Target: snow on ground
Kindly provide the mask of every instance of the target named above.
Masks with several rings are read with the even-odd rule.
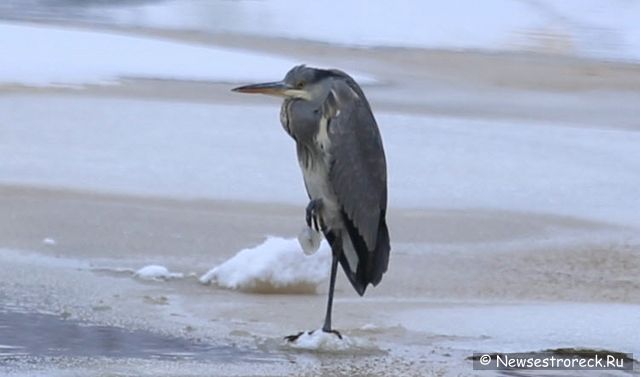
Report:
[[[387,3],[362,0],[346,2],[335,0],[321,2],[276,0],[253,2],[205,2],[194,0],[172,0],[111,9],[109,14],[118,22],[130,25],[192,29],[285,37],[354,45],[410,46],[451,49],[486,49],[491,50],[516,49],[533,50],[610,59],[640,60],[640,28],[638,21],[640,2],[617,0],[605,2],[600,0],[568,0],[560,2],[552,0],[527,1],[521,0],[488,0],[478,3],[462,0],[456,0],[443,2],[408,0],[395,1],[390,8]],[[340,9],[336,12],[327,13],[328,9]]]
[[[171,272],[167,267],[159,265],[148,265],[139,269],[134,273],[134,277],[143,280],[151,280],[158,281],[172,279],[183,278],[185,274],[181,273]]]
[[[214,283],[220,287],[260,293],[304,293],[315,292],[318,285],[325,282],[328,276],[331,255],[328,246],[325,241],[321,246],[320,250],[315,254],[310,256],[305,255],[300,248],[299,240],[274,237],[269,237],[264,243],[252,248],[243,249],[234,256],[220,265],[215,267],[200,278],[202,284]]]
[[[302,63],[296,61],[269,55],[225,48],[213,48],[150,38],[50,26],[38,26],[14,23],[0,23],[0,83],[10,83],[37,86],[60,85],[102,84],[115,83],[120,78],[145,78],[195,80],[230,82],[274,81],[281,78],[292,66]],[[365,82],[371,79],[361,75]]]
[[[42,240],[43,245],[54,246],[58,243],[57,242],[55,239],[47,237]]]
[[[296,158],[294,143],[282,130],[278,118],[278,106],[252,107],[106,99],[11,96],[0,98],[0,155],[4,156],[0,169],[0,183],[30,184],[123,193],[190,198],[226,199],[289,203],[305,206],[307,199]],[[551,124],[523,123],[501,120],[477,120],[377,113],[388,158],[390,207],[487,208],[567,215],[640,227],[638,188],[640,184],[640,133],[633,131],[562,127]]]
[[[338,352],[357,347],[356,342],[343,334],[341,338],[334,334],[325,332],[318,328],[317,330],[304,332],[294,341],[285,343],[287,346],[295,349],[318,352]]]

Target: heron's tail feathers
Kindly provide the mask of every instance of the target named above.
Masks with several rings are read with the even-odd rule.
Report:
[[[342,235],[342,245],[335,245],[335,238],[333,234],[327,235],[327,239],[331,245],[333,252],[336,252],[336,246],[342,248],[340,258],[340,262],[350,282],[359,295],[364,295],[368,284],[377,285],[381,280],[383,275],[387,270],[389,260],[390,248],[390,240],[385,218],[385,212],[383,211],[380,217],[376,245],[375,249],[371,251],[368,248],[352,222],[345,216],[343,215],[348,233]]]
[[[375,250],[373,251],[371,261],[373,262],[370,267],[371,269],[369,278],[371,283],[375,286],[381,281],[383,274],[387,271],[390,251],[390,240],[385,218],[383,212],[379,227]]]

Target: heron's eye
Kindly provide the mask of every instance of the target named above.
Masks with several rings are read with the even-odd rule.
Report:
[[[304,85],[304,82],[302,81],[300,81],[295,84],[296,89],[302,89]]]

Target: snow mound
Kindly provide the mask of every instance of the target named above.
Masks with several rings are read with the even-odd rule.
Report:
[[[344,335],[340,339],[336,334],[324,332],[320,329],[316,329],[318,330],[305,332],[298,337],[295,341],[287,342],[287,345],[292,348],[301,350],[323,352],[334,352],[343,351],[359,347],[356,341]]]
[[[46,237],[42,241],[43,245],[54,246],[58,243],[57,242],[55,239]]]
[[[155,281],[172,279],[177,278],[183,278],[184,275],[181,273],[170,272],[165,266],[157,265],[149,265],[139,269],[134,273],[134,277],[144,280],[155,280]]]
[[[297,239],[287,239],[276,237],[268,237],[266,241],[253,248],[244,249],[222,264],[212,269],[200,278],[200,282],[204,284],[214,283],[219,286],[225,288],[257,293],[315,293],[318,285],[327,279],[331,262],[331,255],[329,247],[326,242],[322,243],[318,252],[310,256],[305,256],[301,250]]]
[[[300,62],[266,54],[258,54],[236,49],[207,47],[194,44],[181,43],[152,38],[61,27],[7,23],[0,23],[0,42],[5,56],[11,56],[11,61],[0,69],[0,81],[37,86],[59,85],[103,84],[114,83],[123,77],[135,77],[169,79],[219,81],[258,81],[271,80],[283,76],[286,71]]]

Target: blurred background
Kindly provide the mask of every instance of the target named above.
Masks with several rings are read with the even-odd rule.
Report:
[[[187,369],[194,375],[225,375],[231,368],[239,374],[285,375],[305,371],[321,375],[472,375],[468,356],[475,352],[602,349],[639,354],[640,303],[640,0],[334,1],[234,0],[3,0],[0,9],[0,373],[64,375],[179,375]],[[341,276],[338,280],[335,325],[350,338],[369,342],[364,347],[343,351],[350,363],[336,363],[335,355],[294,355],[278,343],[282,336],[318,324],[324,307],[325,272],[301,276],[296,287],[275,288],[274,294],[199,284],[197,277],[248,247],[262,257],[297,252],[295,238],[302,226],[306,197],[292,142],[279,125],[279,99],[230,93],[235,85],[280,79],[294,64],[341,68],[363,85],[384,138],[389,174],[389,219],[394,254],[383,283],[359,299]],[[80,331],[72,324],[56,325],[61,318],[92,325],[116,326],[223,346],[198,359],[201,347],[177,357],[144,352],[162,344],[183,344],[136,333],[122,335],[120,330]],[[300,267],[275,256],[259,264],[274,274],[265,279],[271,284]],[[133,272],[150,263],[169,268],[153,281],[141,281]],[[52,316],[35,329],[13,326],[34,320],[33,314]],[[75,349],[64,340],[88,336],[93,338]],[[278,245],[263,242],[267,236],[287,238]],[[264,279],[235,271],[251,283]],[[127,362],[127,357],[145,360],[144,367]],[[235,346],[260,353],[250,357]],[[88,357],[94,368],[77,361]]]
[[[4,19],[42,21],[70,22],[108,27],[158,28],[206,32],[257,35],[265,37],[280,37],[359,46],[398,46],[449,49],[463,49],[532,51],[613,60],[633,61],[640,58],[640,38],[637,27],[639,8],[637,1],[629,0],[598,1],[494,0],[484,2],[481,7],[462,0],[444,3],[430,2],[421,4],[406,0],[395,2],[392,7],[379,2],[355,1],[347,3],[332,1],[322,3],[277,1],[211,1],[191,0],[171,1],[117,0],[111,1],[9,0],[0,5],[0,11]]]

